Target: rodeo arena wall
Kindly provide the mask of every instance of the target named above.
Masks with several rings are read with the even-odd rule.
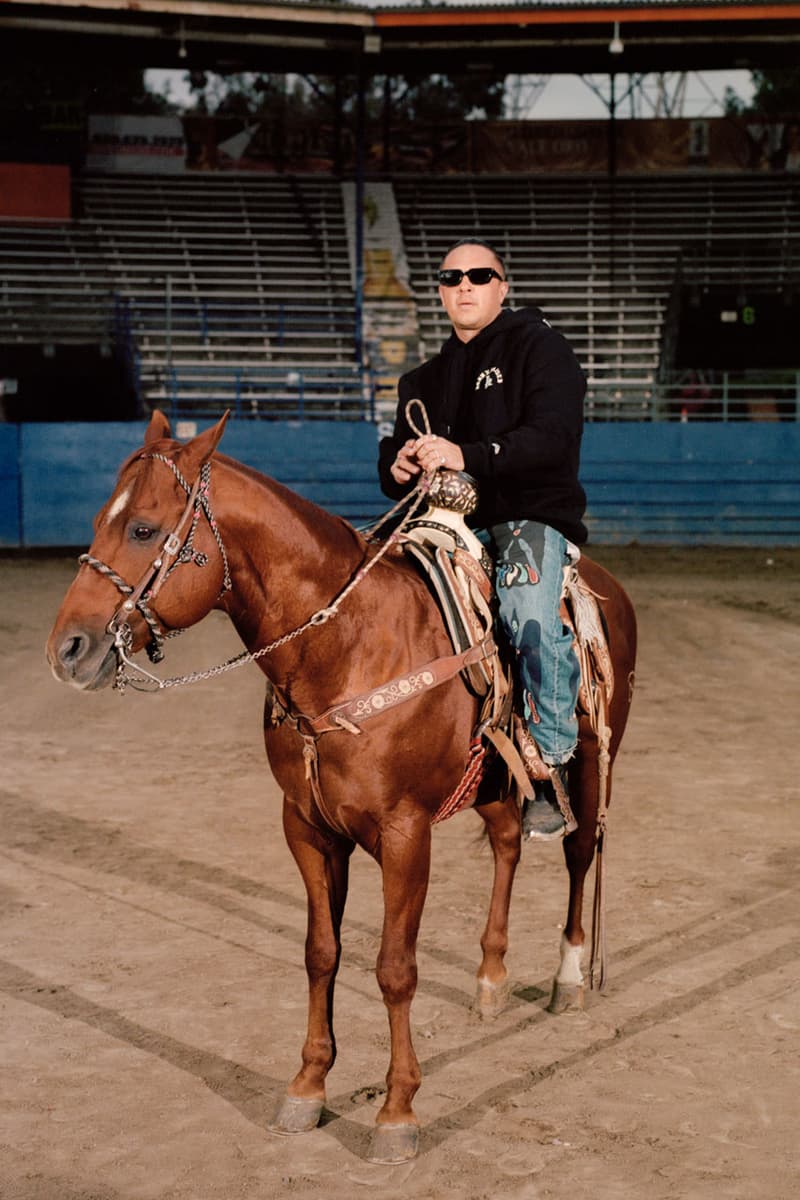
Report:
[[[464,230],[465,216],[448,202],[453,181],[470,194],[473,214],[490,194],[489,214],[470,228],[499,242],[511,259],[512,304],[539,303],[574,343],[590,377],[582,466],[591,541],[601,544],[800,545],[800,356],[796,351],[800,168],[800,123],[723,120],[618,121],[615,179],[608,179],[605,122],[472,122],[395,132],[388,164],[379,138],[367,146],[368,182],[352,182],[353,145],[332,144],[333,131],[197,118],[120,116],[91,119],[83,165],[0,163],[0,217],[3,332],[0,336],[0,547],[76,547],[90,542],[92,517],[111,490],[119,463],[141,443],[147,417],[155,406],[171,414],[178,436],[191,436],[230,407],[235,412],[225,437],[225,451],[358,525],[374,519],[388,507],[376,484],[377,439],[393,412],[395,379],[446,336],[429,272],[448,237]],[[329,403],[300,349],[281,358],[280,372],[302,399],[270,403],[269,353],[225,367],[225,330],[209,354],[211,304],[202,308],[204,368],[179,361],[177,334],[184,297],[197,283],[166,253],[153,312],[168,326],[160,367],[148,379],[145,358],[156,334],[136,322],[146,288],[118,266],[120,251],[91,209],[117,183],[131,183],[133,228],[145,188],[156,203],[191,180],[195,203],[213,210],[223,177],[250,189],[239,220],[251,222],[253,188],[287,187],[304,225],[305,247],[285,246],[286,279],[334,262],[335,220],[341,220],[344,264],[335,287],[340,337],[351,338],[351,364],[328,370],[328,386],[340,389]],[[614,309],[657,287],[632,278],[644,261],[664,263],[657,218],[647,217],[648,196],[668,185],[685,194],[679,219],[695,239],[689,256],[671,246],[668,276],[658,281],[656,342],[646,363],[624,361],[622,321]],[[92,271],[103,276],[111,332],[95,338],[98,355],[88,369],[102,393],[89,412],[60,401],[58,363],[69,364],[69,345],[93,338],[74,329],[83,297],[93,296]],[[703,179],[744,186],[733,207],[759,192],[758,214],[778,212],[775,229],[752,229],[751,278],[735,226],[712,245],[713,193],[699,187]],[[548,233],[537,220],[536,204],[559,206],[559,193],[602,204],[606,223],[594,247],[583,240],[570,258],[570,227],[583,226],[588,208],[578,206]],[[30,358],[55,361],[48,404],[25,406]],[[554,279],[581,274],[580,288],[571,299],[557,284],[544,296],[527,268],[548,254]],[[60,240],[65,257],[49,269],[36,246]],[[324,186],[339,216],[320,219],[313,197]],[[79,278],[84,292],[57,294],[57,272]],[[615,327],[602,354],[591,322]],[[716,343],[717,358],[691,358],[703,341]],[[777,250],[781,261],[779,282],[763,259]],[[268,285],[284,322],[280,278]],[[242,264],[245,290],[263,265]],[[759,371],[750,370],[750,346],[763,352]],[[59,321],[73,324],[72,336],[59,336]],[[138,234],[147,242],[150,208]],[[238,223],[227,207],[221,222]],[[528,204],[527,228],[518,214]]]

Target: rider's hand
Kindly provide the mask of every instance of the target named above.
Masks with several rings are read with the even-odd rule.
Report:
[[[464,456],[458,444],[432,434],[426,434],[413,443],[416,460],[424,471],[429,472],[444,469],[459,471],[464,469]]]
[[[409,440],[403,446],[398,453],[394,462],[391,466],[390,471],[395,482],[402,485],[408,482],[414,477],[420,474],[422,468],[416,458],[415,447],[417,443],[413,440]]]

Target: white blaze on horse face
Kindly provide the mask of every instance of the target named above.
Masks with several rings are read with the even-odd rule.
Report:
[[[106,514],[105,523],[109,523],[126,508],[130,498],[130,487],[128,487],[116,497],[110,505]]]

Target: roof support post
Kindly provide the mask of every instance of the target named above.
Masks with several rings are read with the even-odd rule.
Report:
[[[355,357],[359,366],[363,365],[364,359],[363,311],[364,291],[364,206],[366,151],[366,98],[367,72],[363,57],[359,59],[357,82],[356,127],[355,213]]]
[[[616,111],[616,73],[612,70],[609,77],[609,93],[608,110],[609,114],[608,129],[608,161],[607,166],[609,189],[609,288],[612,304],[614,303],[616,246],[615,241],[616,217],[617,136]]]

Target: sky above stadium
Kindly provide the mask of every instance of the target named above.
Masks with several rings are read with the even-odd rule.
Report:
[[[609,96],[606,76],[589,76],[590,83],[578,76],[549,76],[539,95],[534,96],[527,117],[544,120],[605,118],[608,108],[603,98]],[[687,73],[682,82],[678,73],[669,74],[664,81],[667,93],[674,101],[678,89],[683,86],[682,115],[688,117],[718,116],[722,114],[726,88],[730,87],[745,100],[749,100],[753,91],[750,71]],[[640,94],[634,101],[636,115],[645,117],[654,113],[657,98],[658,82],[654,76],[647,76],[642,82]],[[631,116],[631,102],[623,97],[628,84],[625,76],[619,76],[617,82],[618,116]]]

